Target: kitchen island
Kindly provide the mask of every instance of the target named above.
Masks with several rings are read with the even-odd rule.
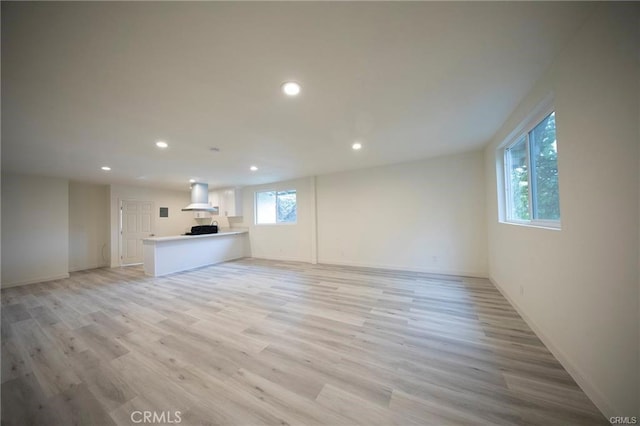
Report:
[[[249,249],[248,230],[227,230],[216,234],[194,235],[185,235],[161,237],[154,237],[143,239],[144,255],[144,268],[145,274],[156,277],[183,271],[249,256]]]

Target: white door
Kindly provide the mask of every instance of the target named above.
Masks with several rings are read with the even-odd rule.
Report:
[[[149,237],[154,235],[153,203],[145,201],[131,201],[123,200],[121,203],[121,230],[120,247],[121,265],[126,265],[139,264],[143,262],[143,246],[142,239]]]

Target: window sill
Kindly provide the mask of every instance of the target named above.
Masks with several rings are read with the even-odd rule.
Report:
[[[253,225],[259,227],[264,226],[268,227],[273,226],[288,226],[297,225],[297,222],[282,222],[278,223],[257,223]]]
[[[507,221],[499,220],[499,223],[502,224],[518,226],[523,227],[543,229],[555,231],[561,231],[561,226],[560,222],[555,223],[541,222],[525,222]]]

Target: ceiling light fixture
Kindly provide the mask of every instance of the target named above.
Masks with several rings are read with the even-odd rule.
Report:
[[[111,168],[107,166],[103,166],[100,168],[104,171],[110,171],[111,169]]]
[[[157,141],[156,144],[157,147],[163,149],[167,148],[169,144],[163,141]]]
[[[294,82],[290,81],[292,82],[285,82],[282,86],[282,92],[288,96],[296,96],[300,93],[301,89],[301,87],[298,83]]]
[[[258,167],[256,166],[251,166],[250,169],[252,171],[257,171],[258,169]]]
[[[362,144],[358,142],[354,143],[353,142],[352,149],[355,150],[360,150],[362,148]]]
[[[194,179],[190,179],[189,181],[190,183],[194,183],[197,181]]]

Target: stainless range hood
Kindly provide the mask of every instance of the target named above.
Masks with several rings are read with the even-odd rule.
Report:
[[[210,205],[208,201],[208,184],[204,183],[193,183],[191,189],[191,204],[182,209],[182,211],[198,211],[215,212],[218,210]]]

